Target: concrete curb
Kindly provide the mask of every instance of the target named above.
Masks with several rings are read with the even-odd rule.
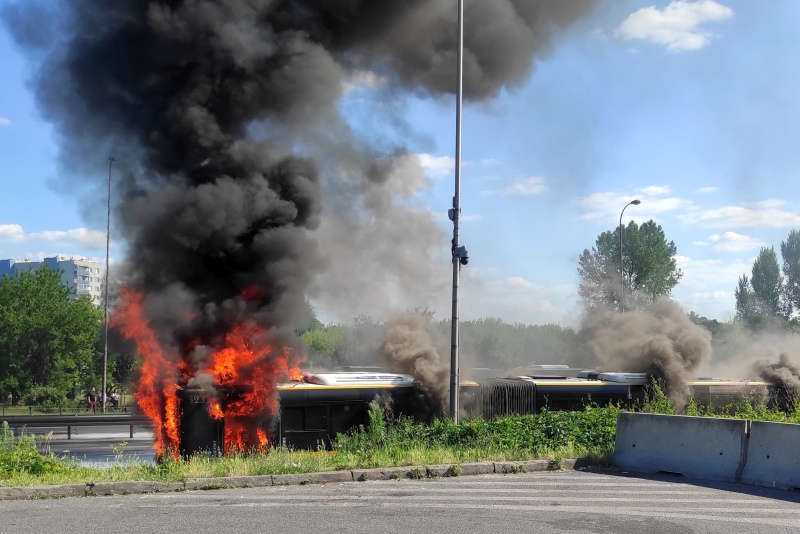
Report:
[[[0,501],[48,499],[59,498],[142,494],[275,486],[361,482],[380,480],[423,479],[490,474],[510,474],[587,468],[591,463],[585,458],[565,459],[560,462],[541,460],[510,462],[489,462],[420,466],[412,466],[306,473],[190,479],[183,482],[167,483],[147,481],[108,482],[51,486],[0,487]]]

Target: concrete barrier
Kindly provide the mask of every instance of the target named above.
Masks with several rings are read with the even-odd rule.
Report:
[[[753,421],[751,425],[750,436],[746,464],[740,479],[741,483],[779,489],[800,489],[800,425],[796,424]]]
[[[635,413],[623,412],[618,415],[614,463],[620,469],[643,473],[678,473],[690,478],[735,482],[744,465],[747,447],[747,421],[739,420]]]

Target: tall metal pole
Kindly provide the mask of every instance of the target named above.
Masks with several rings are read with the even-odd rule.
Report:
[[[107,208],[107,230],[105,268],[104,297],[104,344],[103,367],[101,396],[102,408],[102,413],[106,412],[107,371],[108,353],[108,305],[109,283],[109,260],[110,240],[111,188],[111,171],[113,164],[116,160],[113,156],[109,157]]]
[[[641,203],[638,199],[630,202],[623,208],[620,217],[619,224],[620,246],[620,261],[621,285],[620,312],[624,312],[624,284],[625,286],[624,277],[623,248],[623,234],[622,217],[625,210],[628,206],[633,205],[637,205]]]
[[[458,0],[458,23],[456,115],[455,180],[455,193],[453,199],[452,221],[454,225],[452,245],[453,255],[453,280],[452,303],[450,394],[450,415],[454,422],[458,425],[459,403],[459,301],[458,294],[461,263],[461,259],[457,252],[460,245],[460,191],[461,169],[461,125],[463,86],[462,72],[463,64],[463,0]]]

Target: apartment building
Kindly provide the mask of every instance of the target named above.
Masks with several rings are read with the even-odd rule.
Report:
[[[62,284],[71,289],[76,297],[85,295],[90,297],[93,303],[99,306],[102,302],[103,288],[103,275],[101,263],[82,258],[61,256],[53,257],[45,258],[41,261],[32,261],[28,259],[18,260],[6,259],[0,260],[0,277],[4,275],[14,275],[20,272],[37,270],[47,265],[54,270],[61,271]]]

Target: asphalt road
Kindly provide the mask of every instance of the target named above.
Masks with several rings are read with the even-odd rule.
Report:
[[[0,501],[0,512],[4,531],[17,533],[74,532],[90,529],[96,532],[126,532],[188,534],[219,532],[255,533],[279,531],[283,534],[342,532],[375,534],[398,533],[556,533],[751,534],[800,533],[800,495],[739,485],[690,483],[680,479],[641,479],[615,475],[579,472],[563,472],[508,475],[489,475],[414,481],[410,480],[353,482],[349,483],[107,497],[75,498],[47,501]]]
[[[102,464],[122,460],[137,460],[150,461],[154,459],[152,430],[135,427],[134,438],[130,439],[130,427],[126,425],[110,425],[104,426],[73,427],[72,438],[68,440],[66,428],[49,428],[27,427],[24,432],[38,436],[39,448],[41,452],[52,452],[60,457],[64,456],[93,464]]]

